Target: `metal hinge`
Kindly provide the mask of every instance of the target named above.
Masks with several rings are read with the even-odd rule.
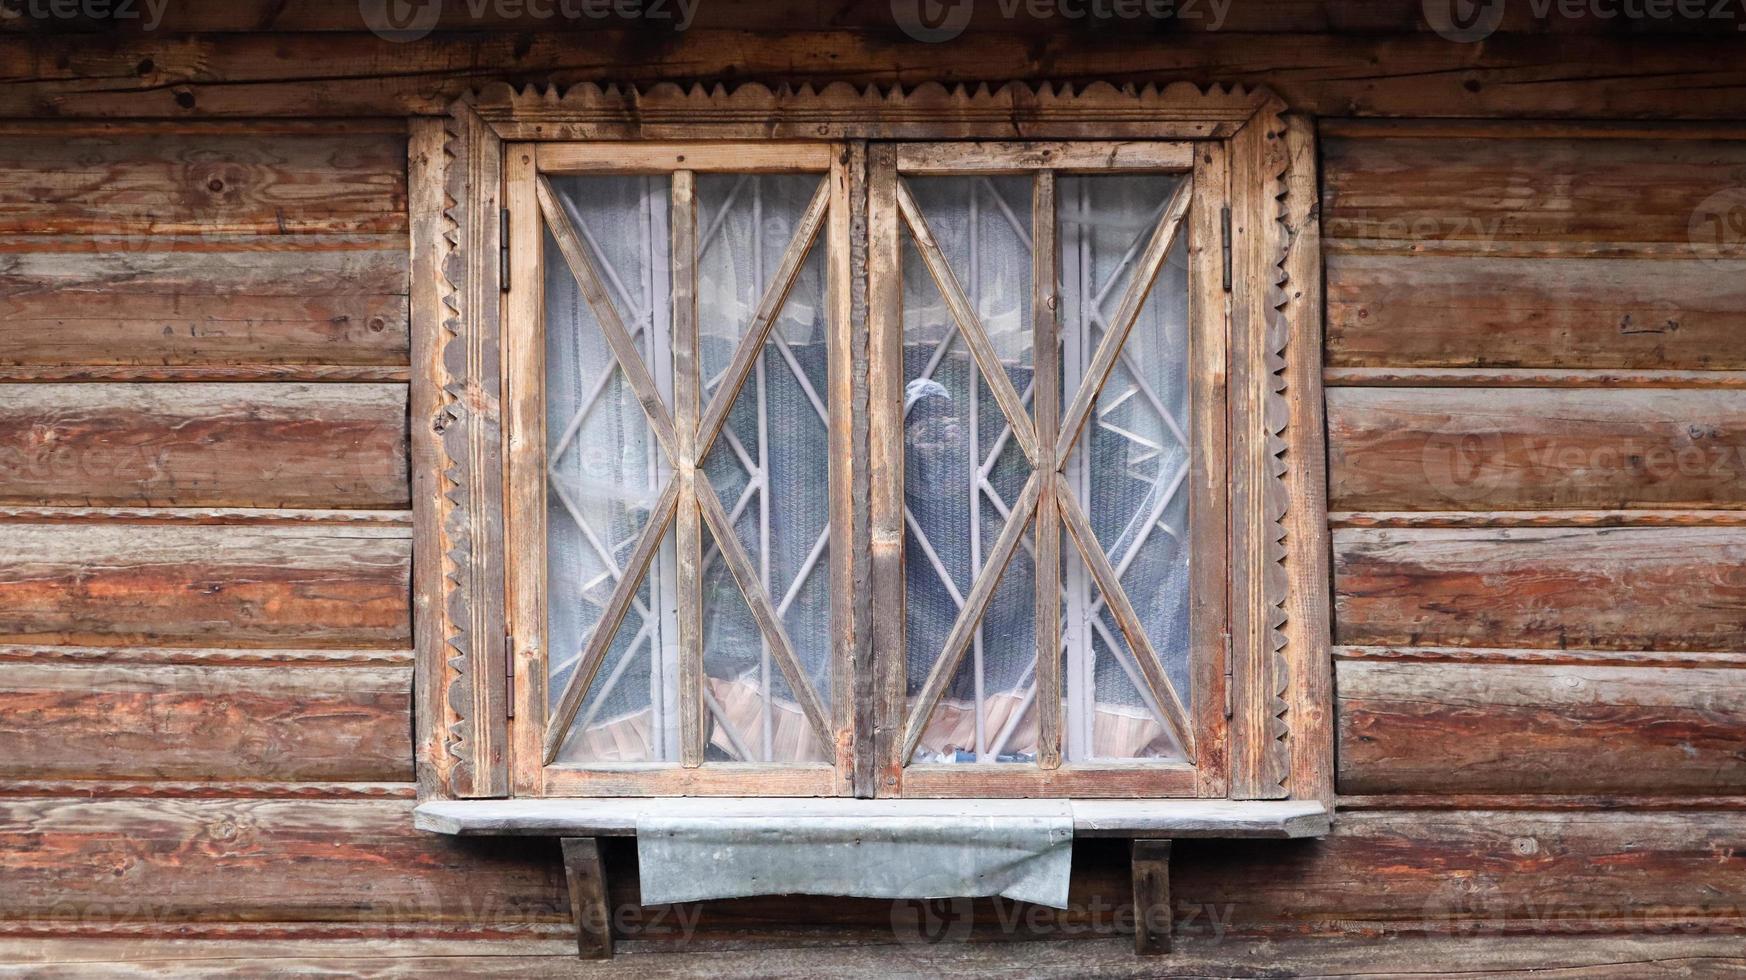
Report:
[[[1224,291],[1229,292],[1232,288],[1232,239],[1231,212],[1229,206],[1223,206],[1220,215],[1222,235],[1222,283]]]
[[[510,285],[510,211],[505,208],[500,210],[500,290],[508,292]]]
[[[505,644],[504,653],[506,692],[506,717],[512,720],[515,716],[515,662],[513,638],[512,634],[506,631],[504,638]]]
[[[1224,652],[1224,672],[1225,676],[1224,691],[1224,718],[1229,719],[1234,715],[1234,680],[1231,635],[1228,626],[1222,632],[1222,637]]]

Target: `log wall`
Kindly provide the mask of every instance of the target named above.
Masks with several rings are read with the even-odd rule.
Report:
[[[904,82],[1025,77],[1262,81],[1321,120],[1339,815],[1331,838],[1299,844],[1182,843],[1173,867],[1178,929],[1199,935],[1736,933],[1746,928],[1746,519],[1746,251],[1703,239],[1705,217],[1746,188],[1746,142],[1728,125],[1525,121],[1739,118],[1746,102],[1737,41],[1681,32],[1651,40],[1515,24],[1481,47],[1451,44],[1383,5],[1306,6],[1149,46],[1103,36],[991,30],[937,46],[777,7],[653,43],[620,30],[577,39],[447,23],[420,45],[392,45],[359,29],[349,4],[217,4],[167,34],[0,36],[1,102],[0,213],[0,870],[0,936],[445,937],[558,936],[568,913],[555,844],[458,842],[413,831],[405,120],[486,79],[678,78]],[[890,940],[889,903],[708,902],[690,936]],[[1091,843],[1078,854],[1073,925],[1129,891],[1122,854]],[[626,916],[620,934],[658,944],[681,935],[651,913]],[[609,850],[619,904],[634,903],[634,852]],[[1001,910],[980,903],[974,928],[1003,939]],[[1358,117],[1492,117],[1486,122],[1383,121]]]

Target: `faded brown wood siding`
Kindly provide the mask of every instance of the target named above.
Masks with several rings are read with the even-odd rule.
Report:
[[[1323,122],[1330,483],[1335,529],[1340,817],[1325,842],[1179,842],[1172,865],[1177,929],[1200,934],[1737,932],[1746,926],[1741,692],[1742,550],[1740,479],[1653,465],[1653,443],[1674,454],[1740,447],[1744,254],[1699,248],[1703,209],[1746,182],[1746,144],[1717,128],[1695,133],[1638,122],[1602,138],[1559,131],[1543,119],[1739,119],[1746,94],[1735,37],[1630,38],[1600,22],[1538,21],[1511,4],[1503,31],[1477,46],[1429,34],[1416,4],[1239,5],[1217,32],[1193,23],[1157,42],[991,18],[953,45],[912,42],[865,4],[704,5],[697,29],[652,43],[646,30],[553,37],[448,11],[425,43],[400,46],[367,33],[351,0],[172,6],[161,31],[90,38],[11,28],[0,39],[0,116],[70,120],[11,125],[0,146],[0,633],[0,933],[150,936],[561,936],[568,913],[557,849],[551,842],[458,842],[413,831],[404,377],[408,376],[405,112],[436,112],[454,95],[499,76],[530,84],[677,79],[905,83],[1035,79],[1262,83],[1319,116],[1491,117],[1439,127]],[[770,898],[704,904],[696,939],[891,941],[891,903]],[[1071,910],[1046,935],[1099,935],[1090,909],[1130,894],[1124,854],[1108,842],[1080,843]],[[634,853],[616,841],[606,855],[616,909],[636,902]],[[624,916],[621,936],[671,944],[686,935],[652,912]],[[1014,939],[1011,906],[973,902],[975,938]],[[1649,455],[1583,459],[1620,440],[1643,440]],[[1663,520],[1702,531],[1607,527]],[[1390,526],[1457,517],[1470,527]]]
[[[410,530],[407,432],[408,276],[404,123],[395,122],[11,127],[0,138],[0,643],[0,930],[150,934],[254,922],[267,932],[345,925],[364,936],[397,930],[511,931],[563,918],[561,883],[538,848],[462,846],[412,830]]]
[[[1746,141],[1660,132],[1536,136],[1494,128],[1376,125],[1325,141],[1329,475],[1334,529],[1339,791],[1385,806],[1389,797],[1457,799],[1479,793],[1528,803],[1541,796],[1736,797],[1746,791],[1746,677],[1735,654],[1746,650],[1746,395],[1738,370],[1746,366],[1746,250],[1738,235],[1714,235],[1736,197],[1746,202]]]

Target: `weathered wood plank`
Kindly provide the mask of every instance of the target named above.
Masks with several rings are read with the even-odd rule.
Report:
[[[1207,32],[1188,43],[1136,51],[1132,31],[1048,32],[1042,37],[970,30],[947,45],[915,41],[889,29],[874,32],[691,30],[652,45],[648,29],[600,30],[583,45],[560,33],[475,33],[470,22],[466,33],[435,33],[407,46],[365,32],[123,37],[25,37],[0,39],[0,76],[14,80],[0,96],[0,115],[19,118],[77,117],[340,116],[438,113],[457,94],[494,75],[540,84],[596,80],[643,84],[665,79],[775,78],[890,84],[934,79],[949,84],[1011,78],[1110,79],[1133,82],[1214,79],[1268,86],[1296,107],[1317,115],[1596,118],[1737,119],[1746,73],[1737,65],[1735,36],[1663,39],[1650,46],[1627,36],[1494,35],[1483,44],[1457,44],[1431,33],[1364,36]]]
[[[0,779],[100,779],[393,781],[411,778],[410,667],[230,666],[157,666],[68,663],[13,663],[0,670]]]
[[[1324,228],[1328,238],[1464,242],[1481,251],[1491,242],[1522,241],[1662,243],[1690,244],[1694,215],[1710,195],[1746,185],[1746,144],[1729,140],[1485,139],[1404,138],[1400,139],[1329,139],[1323,147],[1325,205]]]
[[[1746,328],[1746,258],[1720,258],[1482,257],[1434,254],[1387,255],[1335,253],[1327,257],[1328,364],[1339,366],[1523,367],[1555,368],[1734,369],[1746,366],[1746,347],[1737,340]]]
[[[410,800],[357,801],[0,799],[0,865],[9,887],[0,890],[0,920],[28,920],[65,929],[76,923],[89,930],[123,922],[167,934],[187,922],[352,922],[383,930],[442,924],[509,931],[536,923],[565,923],[569,914],[555,845],[548,841],[504,842],[486,846],[458,844],[412,828]]]
[[[12,504],[403,508],[409,505],[406,386],[395,384],[189,384],[9,384],[0,398],[0,502]]]
[[[1746,508],[1746,398],[1734,391],[1402,388],[1333,388],[1327,390],[1331,507],[1341,511],[1490,510],[1676,508]]]
[[[575,923],[578,956],[583,959],[610,959],[613,953],[612,920],[606,885],[606,876],[597,839],[591,838],[566,838],[561,841],[572,914]]]
[[[1746,788],[1746,676],[1734,670],[1695,668],[1341,661],[1337,666],[1339,790],[1346,793],[1737,793]]]
[[[1309,842],[1177,841],[1173,856],[1173,889],[1179,908],[1217,909],[1224,933],[1366,931],[1493,937],[1511,933],[1646,932],[1739,934],[1746,902],[1746,812],[1538,812],[1499,810],[1341,812],[1329,837]],[[1211,934],[1213,922],[1205,913],[1178,924],[1178,933]]]
[[[321,236],[190,239],[165,236],[71,242],[62,238],[0,240],[0,365],[223,365],[236,362],[259,364],[405,365],[408,355],[408,263],[405,237],[369,236],[335,239]]]
[[[186,134],[166,132],[12,134],[0,140],[0,235],[227,234],[403,233],[407,229],[405,136],[393,134],[308,135]]]
[[[1727,978],[1746,972],[1746,958],[1733,935],[1532,936],[1516,937],[1457,935],[1390,939],[1308,936],[1234,942],[1222,935],[1178,937],[1168,961],[1137,959],[1128,939],[1109,937],[1113,924],[1090,915],[1040,915],[1025,931],[1043,938],[1071,933],[1073,942],[941,942],[892,948],[889,935],[857,934],[847,941],[748,946],[724,944],[700,956],[698,942],[686,941],[675,915],[657,908],[635,918],[640,931],[634,969],[643,980],[693,980],[706,957],[710,976],[806,980],[825,974],[844,980],[884,980],[899,971],[998,980],[1020,975],[1039,980],[1149,980],[1164,971],[1177,976],[1214,977],[1265,975],[1308,977],[1473,975],[1512,980],[1535,980],[1550,975],[1577,980],[1618,977],[1682,978],[1701,970]],[[0,942],[0,954],[40,980],[88,977],[95,973],[121,980],[167,977],[250,980],[270,972],[368,976],[380,980],[420,980],[429,976],[509,978],[556,976],[613,980],[627,972],[624,963],[577,963],[572,941],[557,939],[486,940],[446,936],[375,938],[216,938],[189,940],[22,938]],[[1003,924],[993,902],[977,902],[965,918],[989,931]],[[898,906],[903,912],[926,915],[920,908]]]
[[[409,532],[405,529],[331,527],[135,526],[19,525],[0,536],[0,639],[7,642],[108,643],[250,647],[286,646],[406,648],[409,644]]]
[[[1652,528],[1335,530],[1334,534],[1335,642],[1342,644],[1727,651],[1746,649],[1746,533],[1736,528]]]

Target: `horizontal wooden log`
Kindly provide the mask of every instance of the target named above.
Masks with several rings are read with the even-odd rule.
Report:
[[[1260,929],[1324,932],[1375,930],[1490,937],[1514,933],[1568,934],[1606,932],[1739,935],[1746,922],[1746,812],[1675,813],[1618,811],[1540,812],[1498,810],[1453,812],[1395,811],[1341,812],[1329,837],[1310,842],[1179,842],[1172,862],[1176,901],[1216,911],[1228,933]],[[1212,925],[1205,916],[1177,924],[1178,932],[1211,934]]]
[[[12,238],[0,241],[0,365],[198,365],[303,363],[337,365],[405,365],[408,357],[408,261],[405,237],[371,236],[352,238],[220,238],[207,242],[145,236],[126,242],[100,241],[96,250],[71,250],[63,239]],[[313,248],[286,248],[286,244],[312,244]]]
[[[408,647],[410,643],[409,575],[410,539],[406,529],[331,527],[287,528],[271,527],[16,525],[0,536],[0,642],[260,647]]]
[[[1365,33],[1427,33],[1434,29],[1419,7],[1387,0],[1237,0],[1231,3],[1117,4],[1077,7],[1072,4],[970,5],[963,11],[965,32],[1034,35],[1064,33],[1094,37],[1108,26],[1129,26],[1138,34],[1222,31]],[[626,27],[628,17],[647,12],[637,23],[654,38],[667,38],[680,31],[733,29],[766,31],[838,29],[889,34],[899,25],[888,6],[840,0],[745,0],[729,5],[636,4],[444,3],[429,8],[429,28],[441,31],[544,31],[589,35]],[[353,32],[387,25],[373,7],[362,7],[353,0],[303,0],[292,6],[269,0],[232,0],[222,4],[165,4],[160,8],[21,5],[17,17],[0,22],[0,30],[24,34],[177,32]],[[1556,5],[1507,5],[1499,11],[1498,33],[1594,34],[1618,31],[1618,16],[1611,7],[1584,8],[1574,17]],[[1706,5],[1698,8],[1705,16],[1685,16],[1671,3],[1658,15],[1641,16],[1629,21],[1632,35],[1688,34],[1717,29]],[[422,10],[415,26],[427,25]]]
[[[1746,329],[1746,258],[1500,258],[1444,255],[1330,254],[1327,258],[1327,363],[1336,366],[1611,368],[1705,370],[1746,368],[1746,347],[1738,339]],[[1745,188],[1738,205],[1746,209]]]
[[[1690,246],[1706,202],[1719,193],[1739,194],[1746,183],[1746,143],[1725,140],[1483,139],[1331,139],[1323,142],[1324,232],[1328,238],[1464,242],[1481,249],[1489,242],[1516,241],[1670,243]]]
[[[1459,935],[1392,939],[1310,936],[1233,942],[1223,935],[1177,936],[1167,965],[1136,959],[1131,939],[1111,937],[1112,921],[1096,931],[1072,929],[1073,942],[943,942],[898,948],[886,941],[738,944],[703,951],[681,939],[673,913],[657,908],[636,919],[661,918],[670,941],[625,946],[640,980],[695,980],[703,960],[710,975],[798,980],[825,975],[842,980],[884,980],[897,972],[972,978],[1003,978],[1145,980],[1162,972],[1189,977],[1278,976],[1305,977],[1478,975],[1505,980],[1608,977],[1687,978],[1699,968],[1727,977],[1746,970],[1746,956],[1732,935],[1659,935],[1512,937]],[[621,961],[590,963],[577,960],[574,939],[479,940],[460,937],[303,938],[233,938],[136,940],[47,937],[0,940],[0,958],[24,965],[39,980],[77,980],[98,973],[120,980],[174,976],[244,980],[275,972],[366,976],[383,980],[421,980],[426,977],[522,979],[555,975],[612,980],[628,971]],[[1021,930],[1042,940],[1069,934],[1068,924],[1046,915]]]
[[[413,650],[320,648],[288,649],[241,649],[217,647],[155,647],[136,645],[114,646],[24,644],[0,644],[0,662],[67,663],[100,665],[133,664],[153,666],[187,665],[228,666],[255,665],[267,666],[304,665],[320,667],[355,666],[386,667],[409,666],[413,664]]]
[[[1746,527],[1746,510],[1632,510],[1467,511],[1332,511],[1326,516],[1332,527],[1399,528],[1426,527],[1468,528],[1509,527],[1635,527],[1663,526],[1676,527]]]
[[[393,781],[412,779],[410,667],[247,667],[13,663],[0,670],[0,779],[100,779]]]
[[[0,395],[0,504],[398,508],[409,507],[406,386],[393,384],[189,384],[9,384]]]
[[[1617,792],[1722,794],[1746,790],[1746,675],[1729,669],[1421,663],[1342,661],[1337,663],[1338,789],[1343,793],[1519,792],[1576,794]]]
[[[1628,37],[1495,35],[1482,44],[1458,44],[1431,33],[1361,36],[1207,32],[1181,44],[1136,46],[1132,31],[1051,32],[1039,37],[972,30],[946,44],[919,42],[895,30],[874,32],[695,30],[667,36],[637,28],[598,32],[584,45],[560,33],[435,33],[405,45],[366,32],[283,34],[150,35],[0,39],[0,75],[12,81],[0,95],[0,116],[35,119],[81,117],[185,119],[218,116],[368,116],[439,113],[452,98],[494,76],[529,84],[751,78],[891,84],[935,80],[950,83],[1011,79],[1234,82],[1268,86],[1296,107],[1318,115],[1389,116],[1736,119],[1746,86],[1746,69],[1737,64],[1735,36],[1638,40]]]
[[[11,134],[0,140],[0,235],[217,234],[403,233],[407,227],[405,137],[385,134],[312,135],[164,134]]]
[[[1655,528],[1334,530],[1335,640],[1338,644],[1734,651],[1746,650],[1746,531],[1734,528]]]
[[[1722,509],[1746,507],[1746,397],[1734,391],[1399,388],[1334,388],[1327,388],[1330,508],[1355,511],[1683,508]]]
[[[1550,666],[1563,665],[1677,668],[1694,667],[1733,668],[1746,667],[1746,651],[1656,651],[1508,648],[1398,646],[1336,646],[1330,650],[1335,660],[1405,663],[1448,664],[1494,664]]]
[[[1425,387],[1636,388],[1746,389],[1746,371],[1520,368],[1374,367],[1328,367],[1322,372],[1325,386]]]
[[[553,841],[455,842],[412,829],[410,800],[357,801],[0,799],[0,872],[8,886],[0,891],[0,923],[12,920],[96,930],[112,924],[133,924],[166,934],[189,922],[359,922],[385,932],[438,924],[506,929],[566,920],[569,912]]]

